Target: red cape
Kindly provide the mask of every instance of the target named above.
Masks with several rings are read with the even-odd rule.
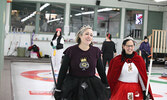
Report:
[[[116,57],[110,61],[109,68],[107,76],[108,82],[110,86],[111,92],[112,95],[112,92],[118,81],[119,76],[120,76],[123,65],[125,62],[125,61],[129,60],[133,62],[137,68],[139,72],[139,73],[141,76],[144,83],[145,87],[147,86],[147,81],[148,77],[147,76],[145,63],[142,57],[137,54],[137,52],[134,52],[134,57],[130,59],[124,59],[126,60],[122,61],[122,55],[120,55]],[[149,93],[151,97],[152,100],[154,100],[151,89],[150,85],[149,88]]]

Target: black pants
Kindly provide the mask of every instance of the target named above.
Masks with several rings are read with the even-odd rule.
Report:
[[[146,66],[146,71],[148,72],[149,59],[147,54],[142,54],[142,58],[145,60]]]
[[[108,61],[108,66],[110,62],[113,57],[105,57],[104,55],[103,59],[103,63],[105,71],[106,71],[106,64]]]

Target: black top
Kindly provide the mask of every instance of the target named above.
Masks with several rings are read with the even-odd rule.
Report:
[[[61,43],[60,42],[63,37],[61,36],[60,35],[57,39],[57,42],[56,49],[63,49],[63,44]],[[57,38],[53,38],[50,44],[51,44],[52,47],[53,45],[53,41]]]
[[[98,73],[101,78],[101,79],[104,84],[108,84],[106,76],[103,65],[101,61],[101,57],[100,56],[101,52],[99,48],[92,46],[86,51],[81,50],[78,46],[79,45],[75,45],[68,48],[64,51],[65,57],[63,58],[63,62],[59,72],[57,87],[57,89],[60,89],[63,81],[64,80],[68,70],[69,70],[69,75],[76,77],[84,77],[95,76],[95,68],[97,68]]]
[[[113,41],[104,41],[102,46],[102,50],[103,56],[107,56],[105,55],[109,56],[110,55],[113,59],[113,53],[116,53],[115,44]]]

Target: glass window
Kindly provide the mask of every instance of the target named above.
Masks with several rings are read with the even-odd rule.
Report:
[[[125,26],[125,37],[130,36],[134,38],[139,39],[142,37],[142,32],[143,28],[142,30],[143,26],[143,11],[137,10],[126,10]]]
[[[111,33],[112,35],[112,37],[119,37],[120,23],[120,9],[116,8],[98,8],[97,25],[97,35],[100,36],[105,36],[107,32]]]
[[[46,32],[44,33],[49,32],[54,33],[56,30],[56,28],[62,28],[63,31],[64,21],[64,13],[65,5],[61,4],[57,4],[43,3],[45,4],[41,4],[40,11],[41,11],[40,14],[40,32]]]
[[[84,25],[90,25],[93,29],[94,17],[94,7],[84,6],[71,5],[71,9],[70,22],[70,32],[74,32],[74,33],[78,32],[78,31],[80,28],[81,27]]]
[[[16,32],[34,32],[35,30],[35,17],[36,11],[35,13],[36,8],[36,4],[34,3],[26,3],[14,2],[12,3],[11,18],[11,31]]]

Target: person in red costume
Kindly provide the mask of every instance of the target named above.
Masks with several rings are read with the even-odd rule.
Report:
[[[134,51],[134,48],[135,44],[133,38],[129,37],[128,37],[126,38],[125,38],[122,44],[122,53],[110,61],[109,68],[107,76],[108,82],[110,86],[111,92],[111,96],[110,100],[147,100],[145,99],[149,97],[149,99],[154,100],[151,89],[150,85],[149,87],[149,91],[148,92],[149,96],[146,96],[145,94],[147,83],[147,79],[148,79],[145,66],[145,63],[142,57],[137,54],[138,53]]]
[[[38,58],[41,58],[41,56],[39,52],[39,47],[38,46],[34,44],[35,45],[30,46],[28,49],[28,51],[32,51],[35,52]]]

